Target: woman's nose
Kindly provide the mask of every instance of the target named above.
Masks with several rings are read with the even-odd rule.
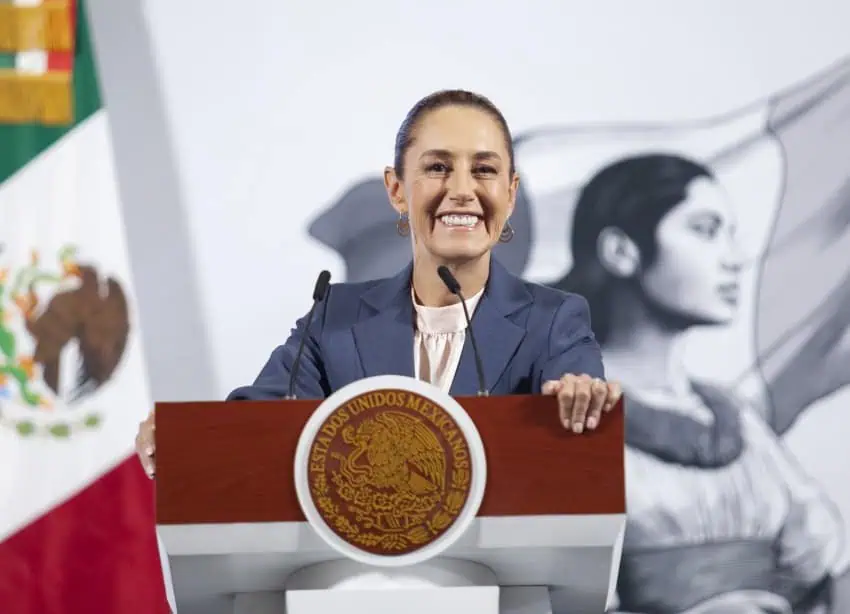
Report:
[[[737,273],[742,269],[745,261],[745,255],[740,245],[737,241],[732,241],[722,263],[723,267],[729,271]]]
[[[472,178],[465,173],[457,172],[452,174],[449,183],[449,195],[450,199],[459,204],[465,204],[470,201],[474,200],[474,182]]]
[[[462,193],[456,193],[449,196],[450,200],[459,206],[464,206],[468,204],[474,200],[474,196],[472,194]]]

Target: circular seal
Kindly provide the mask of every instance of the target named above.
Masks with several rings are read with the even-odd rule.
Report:
[[[430,384],[408,377],[388,375],[362,379],[341,389],[324,401],[310,418],[299,439],[295,461],[296,495],[309,523],[330,546],[348,558],[371,565],[398,566],[420,563],[444,552],[466,531],[479,509],[486,480],[486,463],[483,445],[474,423],[455,400]]]

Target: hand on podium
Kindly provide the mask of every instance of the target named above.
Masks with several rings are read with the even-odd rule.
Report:
[[[140,423],[138,432],[135,441],[135,446],[136,452],[149,478],[153,479],[155,472],[155,430],[154,413],[152,410],[147,419]]]
[[[565,428],[571,429],[578,434],[582,433],[585,426],[591,431],[599,425],[602,413],[606,413],[613,409],[622,396],[621,386],[616,382],[607,382],[598,378],[593,378],[585,374],[580,375],[566,374],[559,379],[544,382],[541,392],[545,395],[552,396],[557,396],[561,422]]]

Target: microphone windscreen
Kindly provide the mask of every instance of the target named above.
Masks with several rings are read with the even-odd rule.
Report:
[[[460,284],[448,268],[446,265],[440,265],[437,270],[439,276],[449,291],[454,294],[458,294],[461,290]]]

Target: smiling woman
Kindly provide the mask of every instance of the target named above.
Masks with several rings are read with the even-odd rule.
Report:
[[[311,315],[298,321],[290,337],[274,351],[254,383],[231,392],[229,399],[275,399],[287,397],[294,359],[303,338],[303,354],[294,387],[298,398],[322,398],[363,377],[392,374],[419,378],[455,396],[474,395],[479,389],[475,357],[467,346],[464,307],[437,272],[448,266],[467,299],[474,335],[480,342],[481,363],[487,391],[493,394],[546,394],[558,397],[561,423],[576,433],[596,428],[603,414],[615,405],[621,395],[617,384],[605,382],[600,349],[591,330],[587,302],[580,296],[524,281],[505,270],[490,254],[495,245],[512,237],[509,219],[514,207],[520,180],[514,167],[511,133],[501,112],[486,98],[468,91],[440,91],[418,102],[407,114],[396,139],[394,166],[385,169],[385,186],[391,204],[398,215],[398,233],[412,242],[412,261],[393,277],[376,281],[334,284]],[[153,416],[141,428],[136,446],[150,474],[153,470]]]
[[[473,294],[482,289],[486,280],[485,267],[470,267],[471,262],[489,258],[491,249],[500,238],[510,237],[509,219],[515,204],[519,178],[515,171],[512,141],[507,123],[499,110],[487,99],[469,92],[452,90],[437,93],[422,100],[408,113],[396,139],[395,166],[385,169],[385,183],[390,201],[398,213],[402,226],[409,224],[415,261],[421,262],[420,270],[435,270],[439,264],[462,264],[460,272],[479,273],[460,282],[467,292]],[[439,283],[433,294],[452,301]],[[420,300],[428,302],[433,298],[420,296]]]

